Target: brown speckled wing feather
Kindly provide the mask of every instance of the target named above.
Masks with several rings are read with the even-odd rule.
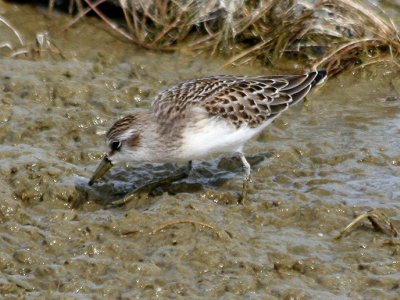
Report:
[[[278,75],[253,77],[231,76],[219,76],[187,81],[158,94],[153,104],[152,109],[161,123],[169,123],[174,119],[181,118],[183,119],[187,117],[188,108],[196,106],[204,107],[211,116],[220,117],[225,119],[238,127],[245,124],[251,127],[257,127],[267,120],[276,118],[281,113],[291,105],[303,99],[313,86],[325,78],[326,74],[324,71],[316,71],[301,75]]]
[[[187,109],[194,106],[203,106],[207,99],[211,98],[213,95],[227,88],[234,83],[234,76],[216,76],[215,77],[211,77],[191,80],[183,82],[159,93],[156,97],[152,104],[151,110],[157,117],[160,122],[163,123],[179,118],[183,119],[186,117]]]

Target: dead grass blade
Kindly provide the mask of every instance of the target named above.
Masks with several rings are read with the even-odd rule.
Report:
[[[22,47],[25,44],[23,39],[21,35],[11,23],[7,20],[4,17],[0,16],[0,22],[1,22],[7,26],[15,35],[19,41]]]
[[[364,219],[368,219],[371,223],[375,229],[386,234],[388,234],[394,237],[399,237],[399,230],[395,227],[393,223],[389,221],[388,217],[383,213],[376,210],[371,210],[366,213],[364,213],[358,216],[343,229],[335,239],[338,240],[342,239],[347,233]]]
[[[135,42],[135,39],[130,35],[122,29],[115,23],[113,22],[101,11],[89,0],[84,0],[87,5],[107,24],[114,30],[129,40]]]
[[[76,17],[66,25],[64,27],[61,31],[65,31],[66,30],[72,26],[77,22],[82,19],[85,15],[91,11],[92,9],[93,8],[89,7],[88,8],[80,10],[80,11]],[[98,0],[97,2],[93,3],[93,7],[96,7],[103,3],[107,1],[108,0]]]

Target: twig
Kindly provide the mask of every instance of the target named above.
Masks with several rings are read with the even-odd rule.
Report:
[[[129,16],[128,10],[127,9],[128,7],[127,0],[119,0],[119,2],[123,11],[124,17],[127,24],[129,30],[132,35],[133,33],[134,35],[135,31],[132,24],[131,19]]]
[[[199,225],[203,227],[210,228],[208,229],[216,230],[213,226],[206,223],[192,220],[177,220],[179,221],[174,221],[163,224],[156,228],[157,229],[152,230],[152,234],[154,234],[168,227],[179,224],[190,224]]]
[[[17,37],[21,45],[24,46],[24,42],[21,35],[20,34],[4,17],[0,16],[0,22],[3,22],[9,29],[13,31],[13,32]]]
[[[13,50],[13,48],[12,44],[8,42],[3,42],[5,43],[0,44],[0,48],[8,48],[9,50]]]
[[[336,54],[345,49],[348,47],[357,45],[362,43],[369,42],[375,42],[380,41],[382,40],[378,39],[364,38],[366,39],[361,39],[349,42],[349,43],[343,45],[326,56],[321,60],[315,64],[314,64],[313,68],[317,69],[318,67]]]
[[[264,42],[259,43],[252,47],[246,50],[231,58],[228,62],[224,64],[224,68],[225,67],[230,64],[234,63],[236,61],[252,52],[257,50],[261,48],[268,43],[266,41],[262,41]]]
[[[158,41],[162,39],[166,34],[178,25],[181,20],[183,15],[187,10],[189,6],[193,3],[193,0],[190,0],[185,6],[180,9],[178,14],[173,23],[165,27],[157,36],[150,45],[150,47],[154,47]]]
[[[368,66],[369,65],[380,63],[391,63],[395,65],[396,67],[400,69],[400,63],[396,62],[394,58],[392,56],[392,59],[379,59],[364,63],[360,65],[355,67],[354,69],[357,69]]]
[[[64,27],[63,27],[61,31],[65,31],[66,30],[73,25],[78,21],[85,15],[93,9],[90,7],[84,10],[80,11],[78,15]],[[92,4],[94,8],[95,7],[96,7],[104,2],[108,1],[106,0],[98,0],[96,3]]]
[[[137,42],[133,37],[120,28],[107,17],[96,7],[93,4],[90,0],[84,0],[89,6],[92,10],[96,12],[96,14],[114,30],[116,31],[129,40],[135,42]],[[98,0],[100,1],[102,0]]]

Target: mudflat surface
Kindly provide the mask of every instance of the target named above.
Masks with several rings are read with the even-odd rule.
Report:
[[[96,18],[90,18],[66,31],[58,31],[71,19],[60,14],[48,19],[42,9],[0,2],[0,14],[11,22],[22,34],[26,45],[22,47],[7,27],[0,25],[0,44],[9,43],[14,49],[0,48],[0,71],[0,294],[8,299],[25,298],[73,299],[100,298],[275,299],[397,299],[400,292],[400,241],[377,231],[365,220],[340,241],[334,241],[340,230],[358,214],[377,208],[386,214],[395,225],[400,226],[399,184],[400,166],[400,79],[399,72],[389,64],[378,64],[348,72],[330,80],[310,95],[305,103],[290,110],[247,145],[246,152],[253,167],[253,181],[248,202],[243,206],[236,203],[241,186],[242,170],[238,159],[216,157],[204,162],[196,162],[191,177],[150,195],[138,195],[123,207],[107,208],[107,204],[122,197],[144,182],[167,175],[177,168],[172,165],[141,165],[116,167],[98,184],[88,188],[87,182],[106,148],[104,134],[114,121],[128,112],[147,108],[157,91],[185,79],[216,74],[269,74],[275,71],[254,65],[226,68],[222,59],[190,53],[161,54],[142,50],[120,39]],[[47,30],[52,41],[65,57],[49,51],[35,52],[35,35]]]

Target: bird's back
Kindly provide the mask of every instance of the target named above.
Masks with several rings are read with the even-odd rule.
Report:
[[[162,92],[157,95],[152,105],[152,110],[160,123],[175,123],[180,119],[190,118],[189,112],[195,107],[203,108],[212,116],[223,119],[237,127],[244,125],[254,128],[259,126],[268,121],[270,122],[291,105],[302,100],[312,87],[323,81],[326,77],[326,71],[313,71],[302,75],[276,75],[249,77],[243,76],[215,76],[185,81]]]

